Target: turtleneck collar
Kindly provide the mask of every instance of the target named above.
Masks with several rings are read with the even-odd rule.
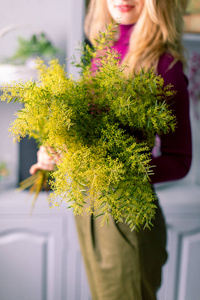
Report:
[[[117,41],[116,41],[112,47],[115,50],[120,54],[120,61],[122,61],[128,51],[129,46],[129,42],[132,31],[134,27],[134,24],[128,25],[124,25],[120,24],[119,27],[119,37]]]
[[[134,25],[135,24],[126,25],[120,24],[119,27],[119,37],[118,42],[125,44],[128,44],[129,42],[130,36],[132,32]]]

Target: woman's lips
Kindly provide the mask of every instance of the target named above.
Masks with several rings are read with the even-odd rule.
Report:
[[[117,7],[120,12],[128,12],[132,10],[134,6],[126,5],[118,5]]]

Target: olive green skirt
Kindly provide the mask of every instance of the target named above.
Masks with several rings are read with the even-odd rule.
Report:
[[[126,224],[122,223],[116,224],[114,220],[110,217],[109,226],[106,224],[101,227],[101,216],[95,219],[91,216],[85,214],[82,216],[79,215],[75,217],[80,244],[93,300],[155,300],[157,291],[161,283],[161,272],[163,264],[166,262],[167,254],[165,249],[166,245],[166,230],[165,223],[161,209],[158,204],[158,207],[155,220],[153,222],[154,225],[151,230],[147,229],[138,232],[130,230]]]

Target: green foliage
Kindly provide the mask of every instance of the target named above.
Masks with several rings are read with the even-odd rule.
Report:
[[[60,50],[54,47],[50,41],[49,41],[44,33],[43,33],[36,35],[32,35],[30,39],[25,39],[21,37],[18,37],[18,47],[15,54],[10,59],[12,62],[19,61],[23,63],[29,58],[32,57],[39,57],[46,58],[50,59],[50,58],[55,56]]]
[[[51,184],[54,191],[49,198],[53,206],[59,206],[63,200],[67,201],[75,214],[82,214],[85,209],[94,216],[103,215],[103,221],[108,220],[108,216],[112,215],[117,221],[125,221],[133,230],[142,226],[149,227],[155,214],[155,196],[150,183],[150,175],[152,171],[149,166],[151,149],[154,144],[155,133],[162,134],[175,129],[175,119],[167,105],[166,99],[174,94],[171,86],[165,87],[163,80],[160,76],[156,76],[153,70],[147,71],[142,70],[139,74],[125,75],[123,64],[119,66],[118,55],[109,48],[104,50],[105,38],[111,39],[113,32],[108,28],[112,35],[101,34],[93,50],[86,46],[84,53],[84,60],[98,62],[98,68],[94,73],[94,66],[91,62],[85,65],[83,61],[77,64],[82,74],[78,80],[66,76],[64,69],[56,60],[50,61],[49,66],[45,66],[42,61],[38,61],[39,82],[14,83],[5,86],[1,100],[13,101],[20,101],[24,103],[24,108],[17,112],[17,117],[10,129],[15,140],[28,135],[37,139],[40,144],[47,145],[62,152],[62,157],[55,172],[51,173],[53,178]],[[85,208],[85,202],[90,203],[89,208]]]

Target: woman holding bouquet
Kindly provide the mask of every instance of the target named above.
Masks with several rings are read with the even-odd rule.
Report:
[[[165,85],[172,84],[176,94],[169,100],[169,104],[177,120],[177,127],[175,132],[166,134],[159,137],[160,146],[159,153],[152,150],[152,158],[151,163],[154,173],[150,178],[152,184],[180,179],[188,173],[191,162],[191,136],[189,116],[189,102],[187,88],[188,83],[183,71],[185,61],[181,39],[183,23],[182,16],[187,4],[187,0],[91,0],[89,6],[85,21],[85,33],[91,44],[100,31],[104,31],[106,26],[113,20],[120,24],[112,48],[120,53],[120,61],[126,64],[125,72],[138,72],[143,68],[149,69],[154,67],[157,74],[163,77]],[[128,225],[124,223],[117,223],[111,218],[108,226],[100,227],[101,217],[94,219],[89,215],[76,216],[77,228],[92,295],[92,300],[155,300],[157,291],[161,283],[161,269],[167,258],[166,248],[166,233],[165,222],[158,201],[156,214],[152,228],[138,231],[131,231]],[[38,152],[38,163],[31,167],[30,171],[33,175],[38,169],[53,170],[52,162],[59,161],[59,156],[55,153],[51,157],[43,146]],[[95,70],[95,60],[93,66]]]

